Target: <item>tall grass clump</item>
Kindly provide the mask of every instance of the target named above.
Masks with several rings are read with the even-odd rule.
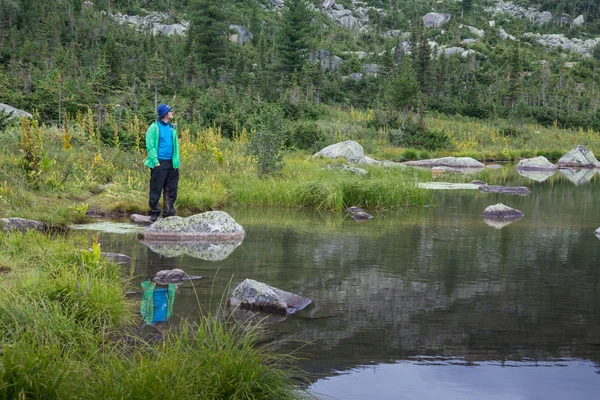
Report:
[[[127,399],[147,398],[210,399],[292,399],[298,397],[293,377],[292,359],[256,345],[260,334],[259,328],[237,326],[222,315],[203,315],[195,325],[183,321],[179,329],[171,329],[160,342],[146,342],[138,333],[143,320],[136,315],[134,303],[125,296],[128,285],[121,267],[102,258],[99,244],[93,243],[90,250],[85,236],[70,237],[50,236],[35,232],[10,234],[0,233],[0,258],[9,271],[0,275],[0,288],[4,292],[0,298],[0,399]]]

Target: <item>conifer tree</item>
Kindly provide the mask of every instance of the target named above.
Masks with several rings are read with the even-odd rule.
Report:
[[[309,9],[305,0],[287,0],[284,7],[282,15],[282,23],[279,34],[277,46],[279,71],[286,73],[295,73],[301,71],[308,57],[310,45],[311,25],[313,14]]]
[[[402,110],[402,128],[405,128],[406,115],[409,107],[415,104],[419,90],[419,85],[416,74],[409,59],[405,57],[402,62],[399,69],[395,74],[391,82],[390,93],[390,101],[398,110]]]
[[[210,77],[216,77],[216,70],[224,64],[226,48],[226,17],[223,7],[223,3],[216,0],[193,0],[190,5],[194,11],[191,18],[190,36],[195,46],[195,51]]]

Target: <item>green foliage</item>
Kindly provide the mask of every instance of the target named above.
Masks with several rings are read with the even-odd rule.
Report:
[[[429,130],[416,125],[410,124],[403,130],[392,130],[390,133],[390,143],[396,146],[429,150],[429,151],[444,150],[450,150],[453,146],[450,139],[446,133]]]
[[[194,11],[191,20],[190,34],[189,36],[194,45],[194,51],[200,57],[200,62],[210,75],[214,74],[216,70],[222,66],[225,56],[225,47],[227,38],[226,25],[226,16],[223,4],[215,0],[193,0],[190,5]]]
[[[282,14],[282,23],[278,37],[278,57],[279,69],[284,72],[293,73],[300,72],[307,60],[310,48],[311,36],[311,22],[314,14],[309,10],[306,0],[289,0],[285,2]]]
[[[0,132],[4,131],[5,129],[11,125],[14,125],[14,121],[16,120],[13,116],[14,112],[7,112],[4,110],[0,110]]]
[[[284,166],[283,159],[283,152],[285,141],[284,133],[281,128],[283,119],[283,114],[278,107],[270,105],[265,105],[256,117],[257,119],[249,137],[248,151],[256,160],[259,175],[265,175],[272,174],[281,170]]]

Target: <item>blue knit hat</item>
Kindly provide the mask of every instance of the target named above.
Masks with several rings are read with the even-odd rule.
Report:
[[[172,110],[172,108],[168,106],[169,105],[163,103],[158,106],[157,109],[159,119],[164,117],[168,112]]]

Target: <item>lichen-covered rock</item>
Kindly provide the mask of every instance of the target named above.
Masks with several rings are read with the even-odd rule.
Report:
[[[530,190],[526,187],[521,186],[519,187],[511,187],[492,185],[480,185],[479,190],[482,193],[493,193],[514,194],[523,196],[530,193]]]
[[[357,175],[368,175],[368,171],[364,170],[365,169],[349,166],[345,164],[328,164],[325,168],[336,171],[339,171],[351,173]]]
[[[243,44],[252,40],[254,35],[248,31],[244,26],[231,24],[228,29],[235,31],[236,33],[230,35],[229,38],[230,41],[237,44]]]
[[[132,258],[130,256],[118,253],[105,252],[101,252],[101,257],[105,258],[115,263],[120,264],[126,264],[130,262],[131,262]]]
[[[557,167],[553,164],[546,158],[542,156],[538,156],[538,157],[520,160],[516,168],[522,170],[535,170],[540,171],[549,170],[553,170]]]
[[[517,173],[522,176],[531,180],[538,182],[542,182],[546,180],[555,174],[557,170],[535,170],[517,169]]]
[[[145,245],[152,251],[163,256],[171,258],[186,255],[191,257],[208,261],[220,261],[224,260],[241,244],[243,240],[233,240],[211,241],[204,240],[200,241],[168,242],[159,242],[155,241],[147,242],[141,242]]]
[[[513,208],[507,206],[499,202],[498,204],[487,207],[482,214],[483,219],[503,219],[520,218],[524,216],[522,212]]]
[[[0,225],[3,231],[16,231],[25,232],[29,230],[33,230],[44,231],[45,228],[43,223],[39,221],[25,219],[16,217],[10,218],[0,218]]]
[[[222,211],[210,211],[204,213],[198,214],[185,218],[175,216],[161,219],[139,233],[139,237],[148,240],[156,240],[161,241],[172,240],[176,241],[187,240],[229,240],[240,239],[245,236],[245,232],[242,226],[237,223],[230,215]]]
[[[246,279],[234,289],[232,296],[229,300],[229,304],[233,306],[239,306],[246,309],[284,314],[291,314],[304,308],[311,303],[310,299],[285,291],[251,279]]]
[[[426,28],[438,28],[442,27],[451,20],[452,16],[451,14],[441,13],[427,13],[423,18],[423,23]]]
[[[564,155],[558,160],[557,165],[559,168],[572,167],[583,167],[587,168],[600,167],[600,164],[596,158],[593,153],[584,146],[579,145],[575,148]]]
[[[351,140],[347,140],[347,141],[334,144],[328,146],[313,155],[313,157],[321,156],[334,159],[337,158],[344,158],[350,162],[354,163],[358,163],[363,162],[365,158],[364,151],[362,146],[356,142]]]
[[[433,159],[423,160],[405,162],[406,165],[426,167],[439,167],[462,168],[478,168],[482,169],[486,166],[484,164],[472,158],[468,157],[445,157]]]

